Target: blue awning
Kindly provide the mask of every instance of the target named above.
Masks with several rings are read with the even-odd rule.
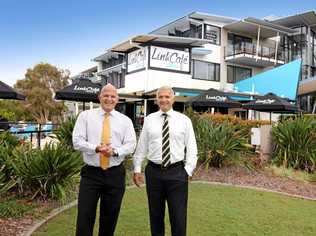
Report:
[[[240,92],[244,92],[262,95],[272,92],[278,96],[288,98],[291,100],[296,100],[298,86],[298,82],[300,77],[302,60],[299,59],[286,64],[262,73],[256,75],[247,79],[240,81],[234,84],[235,89]]]

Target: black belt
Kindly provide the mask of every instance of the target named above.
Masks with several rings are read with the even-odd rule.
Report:
[[[109,167],[105,170],[104,170],[100,167],[93,166],[86,164],[85,167],[89,169],[93,169],[97,170],[101,171],[99,170],[103,171],[115,169],[123,166],[123,162],[122,162],[118,165]]]
[[[180,166],[184,166],[184,162],[182,161],[176,162],[171,164],[166,167],[162,166],[164,165],[153,163],[155,162],[149,161],[148,160],[148,165],[152,166],[150,167],[158,168],[162,170],[165,170],[174,168]]]

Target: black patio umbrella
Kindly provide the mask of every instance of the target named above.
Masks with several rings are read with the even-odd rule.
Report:
[[[191,98],[187,103],[193,106],[212,107],[233,108],[237,108],[241,107],[241,103],[230,98],[229,95],[224,92],[214,89],[210,88],[212,89],[210,89],[195,97]]]
[[[100,92],[102,86],[98,83],[94,83],[90,80],[86,78],[80,78],[70,85],[65,87],[62,89],[56,92],[55,97],[55,99],[60,100],[78,101],[85,102],[94,102],[98,103],[99,101],[98,96]]]
[[[25,100],[25,96],[17,92],[12,88],[8,85],[0,81],[0,99],[10,99],[21,100]]]
[[[287,99],[283,98],[280,97],[272,93],[267,93],[266,95],[259,97],[254,100],[249,102],[242,105],[243,108],[250,110],[254,110],[264,112],[269,112],[270,114],[270,122],[271,120],[271,113],[296,113],[301,111],[297,106],[290,103]]]
[[[247,103],[243,104],[242,107],[246,109],[255,110],[265,112],[286,113],[293,113],[298,112],[300,111],[297,106],[292,104],[287,100],[276,95],[272,93],[267,94]]]

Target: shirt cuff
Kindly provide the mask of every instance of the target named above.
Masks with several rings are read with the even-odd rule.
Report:
[[[91,143],[87,145],[86,148],[88,149],[87,152],[88,153],[95,154],[96,153],[95,150],[98,145],[92,144]]]
[[[189,166],[185,166],[184,168],[187,173],[191,178],[193,171],[190,167],[189,169]]]

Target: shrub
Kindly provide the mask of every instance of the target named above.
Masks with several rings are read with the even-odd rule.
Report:
[[[14,176],[12,167],[9,161],[12,156],[12,152],[16,146],[20,145],[19,139],[8,132],[3,132],[1,133],[0,134],[0,196],[5,194],[5,193],[16,185],[16,181],[15,176]]]
[[[208,166],[221,167],[225,162],[241,156],[245,153],[248,153],[250,146],[248,143],[247,131],[246,133],[243,128],[232,125],[227,122],[220,123],[216,123],[206,117],[201,117],[197,122],[195,129],[197,142],[199,153],[199,160],[208,167]]]
[[[2,117],[6,119],[7,120],[13,120],[15,119],[15,115],[14,112],[9,111],[5,109],[0,109],[0,117]]]
[[[6,167],[6,165],[2,164],[4,165],[0,165],[0,196],[1,196],[7,193],[7,191],[14,187],[16,184],[17,183],[14,177],[15,176],[9,176],[5,173]]]
[[[20,143],[19,139],[15,136],[8,132],[1,132],[0,135],[0,146],[6,146],[10,148],[11,149],[12,149],[19,145]]]
[[[66,146],[72,147],[72,134],[76,120],[76,118],[74,117],[70,117],[68,120],[60,124],[60,125],[55,133],[57,137],[61,144],[68,145]]]
[[[22,217],[27,213],[34,209],[34,205],[28,203],[18,201],[14,199],[10,199],[2,202],[0,202],[0,217],[7,218],[11,217],[16,218]]]
[[[228,122],[230,124],[243,126],[250,127],[259,127],[262,125],[270,124],[270,122],[269,121],[261,120],[244,120],[240,118],[233,116],[234,115],[217,114],[203,113],[202,116],[211,119],[213,122],[218,123]]]
[[[285,167],[291,167],[295,169],[301,169],[306,171],[311,172],[315,170],[316,157],[316,120],[310,117],[297,117],[294,119],[289,119],[279,123],[278,125],[273,127],[272,131],[272,135],[276,146],[273,155],[272,161],[278,165],[282,165]]]
[[[53,145],[49,144],[44,147],[43,150],[19,148],[13,151],[13,155],[14,157],[11,162],[13,169],[18,181],[20,193],[28,193],[32,195],[32,199],[36,197],[51,198],[61,200],[65,200],[67,194],[71,189],[76,181],[83,163],[81,156],[79,152],[75,152],[71,149],[61,144]]]

